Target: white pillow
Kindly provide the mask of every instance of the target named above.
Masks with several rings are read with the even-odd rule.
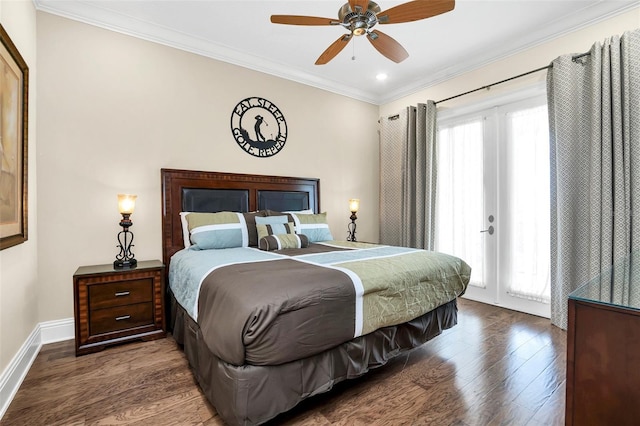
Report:
[[[180,212],[180,215],[182,231],[184,247],[188,249],[191,245],[190,236],[188,225],[188,223],[186,217],[190,212]]]
[[[282,213],[287,213],[292,214],[290,213],[301,214],[314,214],[314,211],[310,209],[306,209],[308,210],[292,211],[285,211]]]

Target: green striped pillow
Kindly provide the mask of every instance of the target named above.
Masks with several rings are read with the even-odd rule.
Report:
[[[268,224],[261,224],[257,223],[256,225],[258,237],[258,241],[267,236],[275,235],[295,234],[295,228],[293,222],[288,223]]]
[[[316,242],[333,240],[326,217],[326,212],[319,214],[303,214],[289,213],[293,218],[295,224],[296,232],[306,235],[310,242]]]
[[[244,215],[242,213],[230,212],[219,212],[217,213],[189,213],[186,215],[192,248],[197,250],[216,249],[239,247],[247,247],[249,241],[247,227]]]

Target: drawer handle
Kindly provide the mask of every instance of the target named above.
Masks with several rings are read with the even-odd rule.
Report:
[[[123,315],[125,316],[116,317],[115,319],[116,321],[120,321],[130,319],[131,316],[129,315]]]
[[[115,295],[116,297],[127,296],[131,293],[128,291],[124,291],[122,292],[116,292]]]

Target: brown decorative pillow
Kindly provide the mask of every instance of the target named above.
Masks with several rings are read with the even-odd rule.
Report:
[[[247,227],[248,235],[248,245],[251,247],[258,247],[258,233],[257,233],[255,217],[267,217],[267,210],[261,210],[255,212],[247,213],[243,213]]]

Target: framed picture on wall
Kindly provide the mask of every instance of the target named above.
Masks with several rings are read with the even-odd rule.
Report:
[[[25,242],[28,236],[27,229],[27,206],[28,186],[27,182],[28,148],[27,140],[28,98],[28,66],[0,23],[0,180],[0,250]]]

